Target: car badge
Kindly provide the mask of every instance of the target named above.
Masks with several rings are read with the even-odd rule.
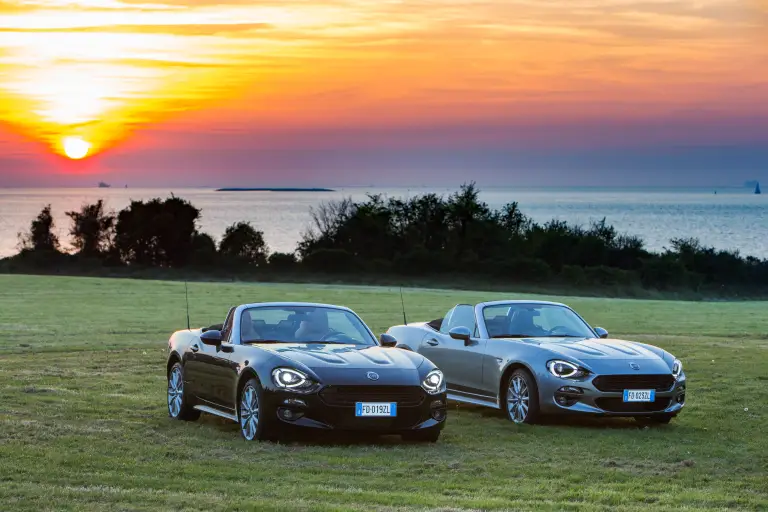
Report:
[[[636,363],[632,362],[628,365],[634,370],[640,370],[640,366]]]
[[[377,373],[373,372],[368,372],[367,374],[367,378],[371,380],[375,381],[379,379],[379,375]]]

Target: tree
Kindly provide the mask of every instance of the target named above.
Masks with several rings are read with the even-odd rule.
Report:
[[[192,247],[192,254],[190,260],[191,264],[203,266],[209,266],[216,263],[217,253],[217,248],[216,243],[212,237],[205,233],[196,233],[193,238]]]
[[[178,267],[187,264],[193,251],[197,229],[196,225],[201,211],[187,201],[176,197],[172,196],[164,201],[158,198],[147,201],[132,201],[129,206],[118,214],[115,232],[115,246],[123,262],[151,266],[165,266]]]
[[[116,218],[112,212],[105,214],[103,200],[99,199],[95,204],[84,204],[79,212],[75,211],[66,212],[73,222],[70,231],[73,246],[84,256],[99,256],[108,251],[112,240]]]
[[[263,232],[257,230],[248,222],[239,222],[232,225],[227,228],[219,246],[220,255],[258,266],[265,264],[268,256],[268,248],[263,236]]]
[[[51,212],[51,205],[49,204],[43,208],[36,218],[31,223],[29,232],[18,234],[21,250],[32,251],[59,251],[59,242],[58,238],[53,232],[55,225]]]

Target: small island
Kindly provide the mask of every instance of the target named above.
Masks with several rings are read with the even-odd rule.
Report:
[[[270,192],[334,192],[334,190],[325,188],[292,188],[288,187],[282,188],[244,188],[235,187],[231,188],[221,188],[214,190],[218,192],[249,192],[253,191]]]

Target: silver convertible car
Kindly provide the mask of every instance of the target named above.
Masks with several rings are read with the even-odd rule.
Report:
[[[397,347],[417,352],[431,360],[444,373],[449,399],[505,410],[509,420],[518,423],[535,423],[541,415],[578,413],[605,416],[630,416],[645,422],[667,423],[681,411],[685,403],[686,381],[681,362],[671,354],[657,347],[641,343],[612,339],[604,329],[591,327],[580,315],[564,304],[536,301],[500,301],[456,306],[440,319],[391,327],[387,333],[397,339]]]

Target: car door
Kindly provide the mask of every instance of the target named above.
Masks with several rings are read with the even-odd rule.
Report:
[[[485,396],[487,393],[483,389],[483,359],[487,340],[481,340],[477,338],[477,330],[474,307],[470,305],[457,305],[446,315],[438,332],[428,334],[422,342],[419,352],[430,360],[443,371],[448,389],[462,394]],[[449,333],[454,327],[464,327],[474,334],[467,344],[462,340],[452,338]]]
[[[191,354],[185,367],[189,380],[188,389],[205,405],[219,405],[216,396],[221,392],[222,366],[228,363],[230,351],[228,349],[204,344],[199,338],[190,345]],[[231,308],[223,325],[222,336],[224,341],[228,340],[233,325],[235,308]]]

